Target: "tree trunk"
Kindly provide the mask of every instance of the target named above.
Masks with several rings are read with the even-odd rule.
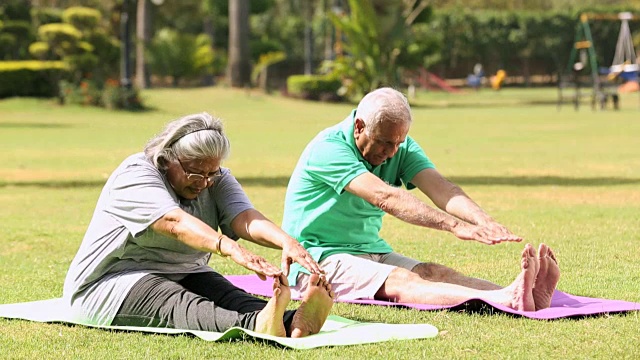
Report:
[[[137,18],[136,33],[136,63],[135,82],[137,87],[141,89],[149,88],[150,84],[150,76],[145,59],[145,50],[151,38],[151,30],[150,5],[148,0],[137,0],[137,10],[136,14]]]
[[[229,43],[228,74],[229,84],[233,87],[244,87],[250,85],[251,67],[250,62],[249,39],[249,0],[229,0]]]
[[[304,2],[303,9],[305,22],[304,33],[304,71],[305,75],[312,75],[313,44],[313,32],[312,28],[313,12],[313,3],[309,0]]]
[[[209,14],[204,17],[203,22],[203,32],[209,36],[211,43],[211,49],[215,52],[215,28],[212,14]],[[203,85],[210,86],[214,85],[213,74],[208,74],[204,76]]]

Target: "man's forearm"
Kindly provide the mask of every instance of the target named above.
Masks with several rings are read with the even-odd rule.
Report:
[[[493,221],[493,219],[478,205],[471,199],[463,193],[455,196],[450,199],[445,208],[448,213],[463,220],[476,225],[483,225]]]
[[[408,223],[438,230],[448,231],[451,232],[453,228],[460,224],[460,220],[448,214],[429,206],[405,190],[393,188],[388,194],[381,196],[377,205],[384,211],[399,219]]]

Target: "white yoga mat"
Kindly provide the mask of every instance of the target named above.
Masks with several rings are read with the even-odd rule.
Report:
[[[236,327],[230,329],[223,333],[203,331],[165,328],[117,326],[98,326],[80,323],[72,319],[65,303],[60,298],[54,299],[13,304],[0,305],[0,317],[12,319],[19,319],[49,323],[67,323],[102,329],[146,332],[168,334],[190,334],[207,341],[225,341],[231,339],[242,338],[246,336],[256,339],[262,339],[288,347],[296,349],[310,349],[325,346],[338,346],[374,343],[395,340],[422,339],[435,337],[438,333],[438,329],[429,324],[401,324],[367,323],[359,322],[334,315],[330,315],[319,333],[303,338],[294,338],[278,337],[259,333],[249,330]]]

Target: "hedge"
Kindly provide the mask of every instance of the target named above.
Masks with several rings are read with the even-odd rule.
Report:
[[[321,75],[292,75],[287,78],[287,91],[289,95],[309,100],[339,101],[343,99],[338,95],[338,91],[342,85],[340,80]]]
[[[0,61],[0,98],[18,96],[41,97],[54,97],[58,96],[58,82],[63,79],[69,78],[70,74],[64,63],[60,61]]]

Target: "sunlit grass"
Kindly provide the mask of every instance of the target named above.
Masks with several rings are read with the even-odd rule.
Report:
[[[556,89],[504,90],[498,93],[490,91],[471,92],[461,95],[420,93],[414,101],[414,122],[410,133],[424,148],[441,172],[458,184],[497,219],[535,245],[543,241],[557,250],[562,270],[559,288],[575,294],[640,302],[640,163],[638,94],[624,95],[620,111],[591,111],[587,106],[576,113],[569,105],[558,110],[553,103]],[[81,240],[101,188],[109,173],[129,154],[141,150],[145,142],[167,122],[187,113],[207,111],[223,118],[232,144],[232,155],[225,163],[240,180],[256,207],[279,224],[287,180],[303,147],[319,130],[345,118],[354,105],[314,103],[227,89],[206,88],[183,90],[149,90],[142,95],[153,111],[133,114],[78,107],[59,107],[49,100],[9,99],[0,102],[0,304],[60,297],[65,273]],[[633,358],[638,344],[639,313],[545,322],[504,316],[417,311],[337,304],[332,313],[362,321],[381,321],[393,323],[431,323],[443,331],[436,339],[301,351],[287,351],[259,342],[206,343],[198,339],[94,330],[80,327],[0,320],[0,352],[3,358],[267,358],[456,358]],[[504,285],[516,276],[521,243],[491,246],[457,240],[449,234],[410,226],[387,216],[382,234],[397,250],[423,260],[439,262]],[[224,273],[249,273],[245,269],[215,256],[212,265]],[[243,243],[278,264],[278,252]]]

